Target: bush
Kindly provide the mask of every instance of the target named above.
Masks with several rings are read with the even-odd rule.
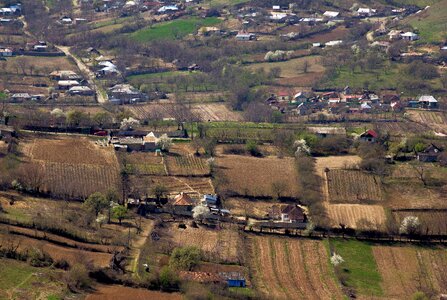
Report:
[[[53,265],[56,268],[64,270],[68,270],[70,267],[69,263],[64,259],[60,259],[56,261],[55,261]]]
[[[174,269],[179,270],[187,270],[189,271],[193,269],[193,267],[197,265],[201,258],[201,250],[194,246],[187,246],[189,247],[175,248],[172,253],[169,262],[169,266]]]
[[[84,265],[80,264],[76,264],[66,273],[65,280],[65,281],[70,290],[86,289],[90,287],[90,284],[91,280],[90,280],[87,268]]]
[[[178,287],[179,282],[178,278],[176,274],[170,267],[166,266],[165,266],[160,270],[159,277],[160,285],[162,290],[170,290],[177,289]]]
[[[49,254],[41,250],[36,248],[31,248],[33,249],[28,250],[28,260],[27,260],[30,265],[36,267],[47,267],[52,265],[53,261]]]
[[[248,141],[246,144],[246,150],[253,156],[257,157],[261,157],[262,155],[262,154],[259,149],[257,143],[254,141]]]

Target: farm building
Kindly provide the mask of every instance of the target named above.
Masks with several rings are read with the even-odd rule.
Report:
[[[419,38],[419,37],[416,33],[410,32],[404,32],[406,33],[402,33],[400,36],[403,40],[412,41],[418,40]]]
[[[208,195],[204,195],[202,201],[202,205],[204,205],[210,207],[216,207],[218,203],[217,195],[212,195],[206,194]]]
[[[11,49],[5,48],[0,48],[0,57],[12,57],[13,55],[13,51]]]
[[[249,41],[256,40],[256,35],[252,33],[242,32],[241,32],[236,35],[236,40],[241,41]]]
[[[132,86],[128,84],[118,84],[109,89],[110,102],[114,103],[115,104],[124,104],[140,102],[146,100],[146,95],[145,95],[138,90]]]
[[[438,107],[438,103],[437,99],[430,95],[423,95],[418,98],[418,104],[423,108],[433,109]]]
[[[69,70],[60,70],[58,71],[54,71],[49,75],[51,79],[56,80],[78,80],[83,78],[76,73],[76,72]]]
[[[368,130],[366,131],[359,136],[360,140],[368,142],[376,142],[377,138],[378,138],[378,134],[373,130]]]
[[[27,93],[14,93],[10,98],[11,101],[14,102],[21,102],[26,101],[31,99],[31,95]]]
[[[338,17],[340,13],[335,11],[325,11],[323,14],[324,17],[330,18],[334,18]]]
[[[421,152],[417,153],[417,159],[422,162],[434,162],[438,161],[438,158],[442,151],[442,149],[441,149],[436,146],[432,144],[426,148]]]
[[[191,215],[193,209],[196,203],[195,202],[189,195],[184,193],[185,192],[182,192],[176,196],[173,200],[173,211],[175,214],[186,215],[184,214]]]

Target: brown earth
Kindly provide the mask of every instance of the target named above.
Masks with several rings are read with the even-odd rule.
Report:
[[[178,293],[166,293],[155,291],[149,291],[151,290],[133,288],[121,286],[106,286],[102,285],[96,287],[96,291],[94,293],[87,295],[86,300],[120,300],[124,299],[141,300],[149,299],[154,300],[180,300],[184,298]]]

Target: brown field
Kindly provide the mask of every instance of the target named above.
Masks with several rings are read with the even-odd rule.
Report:
[[[399,299],[410,299],[413,294],[417,291],[431,291],[437,294],[447,292],[447,273],[444,271],[447,270],[447,251],[444,249],[427,249],[414,247],[382,246],[373,246],[373,253],[380,273],[382,277],[382,283],[384,291],[388,298]]]
[[[274,157],[258,158],[245,156],[229,155],[218,156],[217,161],[218,166],[217,170],[225,190],[234,195],[260,197],[274,197],[272,189],[273,184],[281,184],[282,188],[281,197],[297,197],[299,193],[298,186],[297,172],[295,166],[295,162],[293,158],[278,158]]]
[[[149,119],[156,115],[162,118],[169,118],[182,119],[186,117],[185,108],[173,103],[165,103],[161,104],[155,103],[157,104],[133,105],[126,108],[139,119]],[[195,119],[203,121],[239,121],[243,119],[240,113],[230,110],[225,104],[219,103],[206,103],[204,104],[193,104],[191,107],[191,112]]]
[[[418,217],[421,223],[422,228],[421,229],[424,234],[428,232],[428,234],[441,235],[447,235],[447,210],[413,210],[409,211],[392,211],[393,216],[397,223],[397,224],[401,224],[403,219],[408,216],[414,216]]]
[[[328,253],[323,243],[319,241],[290,239],[271,237],[256,236],[250,238],[251,243],[252,257],[251,268],[254,273],[253,281],[254,287],[262,293],[268,299],[342,299],[343,295],[329,264]]]
[[[131,179],[132,185],[139,188],[146,193],[151,194],[151,188],[155,185],[159,184],[164,186],[168,189],[168,194],[172,196],[176,195],[182,192],[188,193],[191,197],[196,198],[200,197],[204,194],[214,194],[214,187],[212,186],[211,179],[206,177],[186,177],[164,176],[152,176],[136,177],[132,176]]]
[[[86,300],[119,300],[124,299],[143,300],[147,299],[156,300],[180,300],[184,298],[178,293],[165,293],[156,291],[152,291],[145,289],[140,289],[128,287],[120,286],[105,286],[101,285],[96,287],[96,291],[91,294],[87,295]]]
[[[0,244],[7,245],[12,242],[15,245],[19,245],[18,251],[24,251],[34,247],[48,253],[54,261],[64,259],[71,265],[80,262],[92,262],[95,267],[107,267],[112,257],[112,254],[108,253],[86,251],[74,248],[65,247],[45,241],[40,240],[27,237],[0,233]]]
[[[385,212],[383,207],[379,205],[371,205],[349,204],[327,204],[326,208],[332,227],[340,227],[339,224],[345,224],[347,228],[358,229],[376,229],[380,230],[383,229],[386,221],[386,217]]]
[[[169,175],[180,176],[205,176],[210,174],[210,168],[205,159],[196,156],[192,154],[184,156],[173,156],[169,155],[165,157],[168,171]]]
[[[354,155],[347,155],[345,156],[339,156],[317,157],[316,160],[316,164],[315,168],[319,175],[323,175],[326,168],[333,169],[345,169],[350,168],[348,169],[356,168],[361,161],[361,157]]]
[[[110,189],[118,186],[119,172],[118,162],[112,148],[106,148],[98,146],[91,141],[85,138],[56,138],[52,139],[35,139],[28,142],[23,146],[23,152],[30,158],[32,163],[39,164],[43,167],[43,190],[56,195],[66,195],[70,197],[86,197],[92,193],[98,191],[104,192]]]
[[[384,122],[375,124],[375,128],[382,133],[387,133],[393,136],[405,136],[419,134],[423,133],[427,133],[428,127],[423,124],[416,123],[412,122]]]
[[[421,110],[411,110],[406,112],[406,113],[411,120],[417,123],[422,124],[429,126],[432,130],[446,134],[447,134],[447,114],[444,112],[429,111]]]
[[[258,218],[265,218],[272,206],[277,203],[269,201],[263,201],[259,200],[253,201],[247,199],[241,198],[229,198],[225,200],[224,206],[231,210],[232,215],[237,216],[245,216],[247,215],[251,217]]]
[[[325,174],[327,174],[327,179],[329,198],[330,203],[367,203],[373,201],[382,201],[382,195],[380,178],[376,176],[364,173],[365,172],[350,170],[331,170]]]
[[[30,75],[29,67],[33,67],[33,74],[37,74],[44,75],[48,76],[52,71],[59,70],[71,70],[79,73],[77,66],[64,56],[62,57],[40,57],[20,56],[9,58],[7,61],[2,61],[0,64],[3,68],[3,71],[13,74],[23,74],[22,70],[20,66],[24,67],[26,74]]]
[[[161,238],[157,243],[159,247],[166,247],[171,248],[187,246],[195,246],[201,249],[203,252],[205,260],[210,261],[232,263],[240,263],[241,257],[240,250],[243,248],[240,240],[239,231],[232,229],[208,229],[203,227],[195,228],[189,226],[185,229],[178,228],[178,223],[164,224],[164,228],[158,231]]]

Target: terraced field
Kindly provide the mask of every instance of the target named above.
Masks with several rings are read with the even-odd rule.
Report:
[[[322,242],[311,240],[300,240],[270,237],[257,236],[250,238],[252,254],[252,258],[251,265],[254,272],[254,286],[268,299],[343,299],[341,289],[335,278],[333,271],[329,263],[328,254],[327,250]]]

